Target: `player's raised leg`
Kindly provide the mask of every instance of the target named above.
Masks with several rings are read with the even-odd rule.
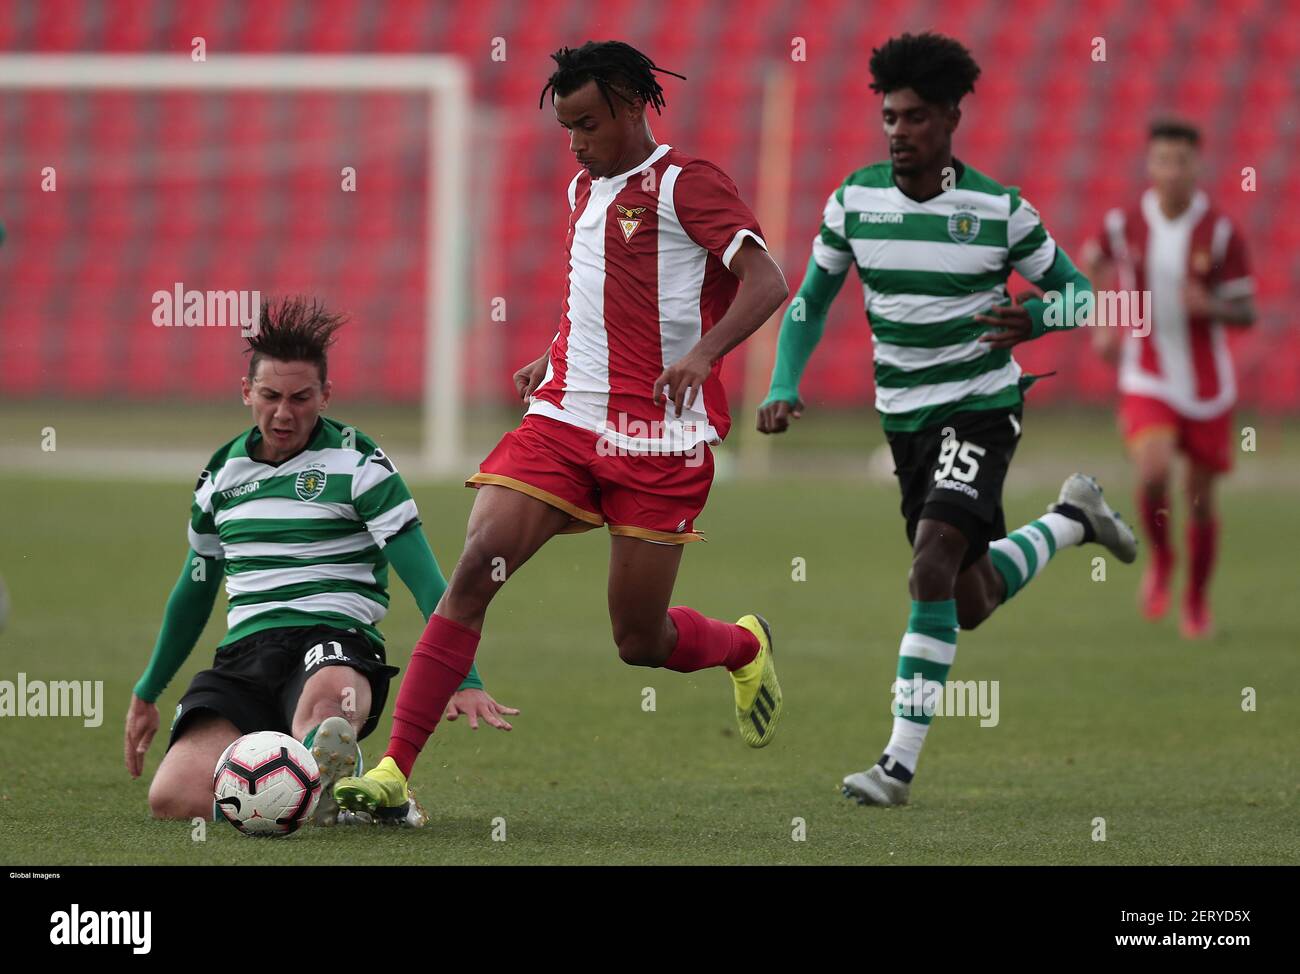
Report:
[[[1101,543],[1124,562],[1132,561],[1136,548],[1136,540],[1126,523],[1105,504],[1100,487],[1093,478],[1075,473],[1063,486],[1060,497],[1043,516],[1016,530],[1005,538],[990,542],[988,555],[973,563],[959,575],[955,589],[958,623],[962,630],[974,629],[1041,572],[1060,549],[1089,542]]]
[[[160,765],[150,786],[148,800],[152,816],[161,819],[211,819],[213,814],[213,775],[218,759],[228,746],[241,736],[239,729],[227,719],[212,711],[197,710],[178,728],[179,733]]]
[[[442,598],[415,647],[398,692],[388,750],[380,763],[363,777],[343,778],[335,786],[335,797],[344,809],[369,812],[378,816],[406,817],[409,799],[407,781],[418,756],[473,662],[488,605],[507,578],[533,555],[545,542],[568,527],[572,518],[563,511],[524,492],[504,486],[484,485],[478,491],[467,528],[466,544]]]
[[[1048,513],[989,545],[989,555],[994,567],[1003,578],[1005,587],[1003,601],[1010,599],[1041,573],[1051,559],[1063,548],[1093,542],[1102,545],[1124,563],[1132,563],[1136,559],[1137,542],[1133,531],[1105,501],[1101,487],[1093,477],[1077,473],[1066,479],[1056,503],[1050,505]]]
[[[680,672],[691,672],[714,667],[724,667],[732,677],[736,712],[742,738],[751,747],[764,747],[773,737],[783,709],[782,695],[773,664],[771,635],[763,619],[749,614],[736,623],[710,618],[687,606],[669,606],[683,548],[681,544],[662,543],[634,537],[614,535],[612,539],[608,592],[609,608],[614,638],[622,660],[632,665],[662,667]]]

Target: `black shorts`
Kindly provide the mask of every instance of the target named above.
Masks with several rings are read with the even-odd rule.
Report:
[[[399,670],[386,664],[383,647],[363,634],[329,626],[272,628],[257,632],[217,650],[212,668],[197,673],[178,705],[170,732],[169,749],[181,737],[194,714],[204,711],[215,713],[233,723],[243,735],[268,729],[292,735],[292,719],[307,679],[326,666],[346,665],[366,675],[372,691],[371,712],[358,737],[363,738],[373,731],[386,704],[389,683]]]
[[[969,545],[961,566],[963,570],[985,555],[990,542],[1007,535],[1002,502],[1003,484],[1020,436],[1022,407],[958,413],[938,425],[916,431],[887,434],[902,494],[901,511],[905,519],[908,543],[914,543],[917,526],[922,517],[953,525],[966,539]]]

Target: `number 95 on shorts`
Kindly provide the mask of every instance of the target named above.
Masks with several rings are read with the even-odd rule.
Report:
[[[1022,409],[1018,408],[958,413],[939,424],[916,431],[889,433],[888,438],[902,495],[901,512],[908,521],[910,537],[927,504],[961,508],[991,529],[1002,522],[1002,491],[1006,475],[1020,436]]]

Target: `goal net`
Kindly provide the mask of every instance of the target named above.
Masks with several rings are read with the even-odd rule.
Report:
[[[464,390],[475,388],[474,364],[463,355],[469,279],[467,141],[469,81],[461,60],[443,56],[231,56],[208,52],[206,61],[186,56],[0,55],[0,133],[5,134],[5,176],[4,321],[0,328],[0,393],[7,397],[227,401],[246,360],[235,322],[212,321],[212,296],[309,294],[352,318],[331,358],[331,375],[345,400],[400,404],[422,411],[423,468],[437,475],[461,472]],[[208,297],[198,322],[184,318],[194,292]]]

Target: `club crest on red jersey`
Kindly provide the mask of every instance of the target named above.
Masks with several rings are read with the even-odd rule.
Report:
[[[620,204],[615,204],[621,216],[618,221],[626,241],[630,241],[631,237],[643,221],[638,217],[646,211],[646,207],[627,208]]]

